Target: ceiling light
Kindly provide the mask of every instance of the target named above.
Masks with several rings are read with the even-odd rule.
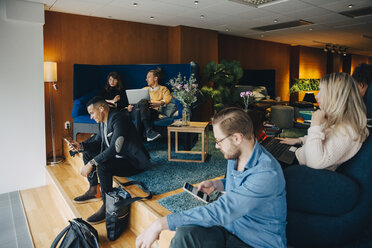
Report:
[[[204,15],[200,15],[200,18],[203,19],[204,17]]]
[[[275,18],[273,22],[276,23],[279,21],[276,19]]]
[[[225,31],[228,32],[229,30],[229,28],[226,28]]]
[[[288,1],[289,0],[228,0],[231,1],[247,5],[252,6],[257,8],[269,6],[271,5],[280,3]]]
[[[200,2],[196,0],[194,2],[195,6],[196,5]]]
[[[134,1],[133,6],[137,6],[139,4],[135,2]]]
[[[154,16],[150,16],[150,19],[154,19]]]
[[[353,4],[349,4],[348,7],[349,8],[353,8],[354,5]]]
[[[311,31],[314,29],[310,28],[307,30]]]
[[[264,37],[264,35],[261,35],[261,37]]]

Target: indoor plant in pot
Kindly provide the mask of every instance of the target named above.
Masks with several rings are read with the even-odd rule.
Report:
[[[204,80],[209,81],[211,85],[207,86],[203,86],[201,90],[204,96],[212,98],[214,110],[217,112],[225,107],[230,106],[234,103],[233,95],[234,85],[238,83],[239,79],[243,76],[243,70],[240,65],[240,62],[236,61],[227,62],[226,60],[222,60],[220,64],[218,64],[213,61],[209,62],[205,67],[203,71],[204,75],[203,76]]]
[[[303,99],[306,93],[313,93],[315,97],[316,95],[319,91],[319,79],[302,79],[296,78],[298,79],[292,79],[291,82],[290,95],[291,93],[291,101],[292,103],[296,101],[303,101]]]

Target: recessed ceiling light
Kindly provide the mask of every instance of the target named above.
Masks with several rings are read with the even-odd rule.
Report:
[[[353,4],[349,4],[348,7],[349,8],[353,8],[355,6]]]
[[[274,23],[277,23],[279,21],[276,19],[274,19]]]
[[[194,2],[195,6],[196,5],[200,2],[196,0]]]
[[[135,2],[134,1],[133,6],[137,6],[139,4]]]
[[[226,32],[230,31],[229,28],[226,28],[225,30]]]
[[[154,16],[150,16],[150,19],[154,19]]]
[[[314,29],[310,28],[309,27],[309,31],[312,31]]]
[[[264,35],[261,35],[261,37],[264,37]]]
[[[202,20],[205,16],[204,15],[200,15],[200,17]]]

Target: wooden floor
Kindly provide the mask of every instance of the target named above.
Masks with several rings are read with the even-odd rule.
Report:
[[[52,166],[46,166],[47,181],[47,185],[42,187],[21,191],[21,195],[34,244],[36,248],[50,247],[51,243],[61,230],[68,225],[68,220],[78,217],[85,219],[94,213],[100,208],[102,201],[83,204],[76,204],[72,202],[73,198],[84,193],[88,189],[89,185],[86,179],[79,174],[80,169],[83,165],[81,154],[72,158],[66,155],[66,162]],[[109,248],[126,247],[130,248],[135,246],[135,242],[136,236],[149,226],[152,222],[161,217],[170,213],[169,211],[157,203],[157,200],[170,195],[179,193],[183,190],[181,189],[159,195],[155,195],[152,200],[137,201],[131,205],[129,227],[116,241],[109,241],[106,236],[106,228],[104,222],[94,226],[99,234],[99,243],[100,247]],[[169,247],[170,241],[174,235],[174,232],[166,231],[161,234],[159,241],[152,247]],[[130,186],[126,188],[132,196],[143,195],[144,193],[136,186]],[[118,182],[127,182],[126,178],[114,177],[114,185]],[[65,153],[68,146],[64,145]]]

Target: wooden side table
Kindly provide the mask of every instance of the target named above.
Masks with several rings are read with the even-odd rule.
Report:
[[[208,153],[208,146],[209,132],[208,130],[209,122],[190,122],[190,126],[173,126],[171,125],[167,127],[168,133],[168,161],[194,162],[199,162],[204,163]],[[202,138],[202,144],[201,151],[191,151],[179,150],[178,147],[178,133],[200,133]],[[201,160],[181,159],[176,159],[171,157],[171,133],[174,132],[175,134],[175,153],[197,154],[201,154]]]

